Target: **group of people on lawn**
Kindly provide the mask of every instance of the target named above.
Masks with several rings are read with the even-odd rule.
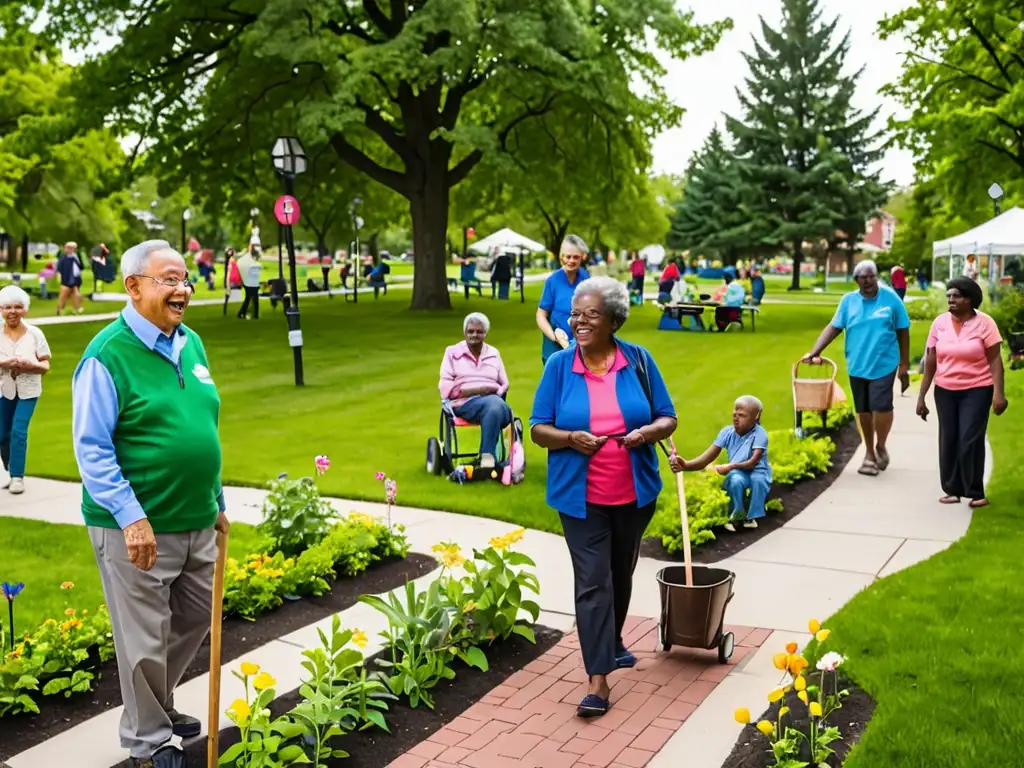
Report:
[[[184,259],[165,241],[148,241],[126,251],[120,265],[130,305],[87,346],[72,380],[74,450],[83,482],[82,510],[94,550],[111,619],[124,706],[119,737],[135,768],[184,768],[180,739],[200,734],[201,721],[174,708],[174,690],[208,632],[217,532],[228,532],[227,506],[220,481],[219,396],[201,338],[182,322],[193,291]],[[609,673],[637,662],[622,640],[640,543],[662,487],[656,445],[671,438],[677,427],[677,414],[665,382],[651,353],[618,337],[631,308],[626,286],[608,277],[590,278],[580,267],[587,246],[580,238],[567,237],[560,253],[562,268],[547,279],[537,315],[544,365],[530,419],[532,441],[548,451],[546,502],[559,513],[573,568],[578,629],[589,686],[577,709],[583,718],[601,715],[610,707]],[[931,326],[918,414],[928,417],[925,395],[934,384],[940,425],[940,467],[946,504],[965,498],[983,505],[984,435],[988,414],[1005,410],[998,330],[980,307],[981,290],[967,279],[949,282],[949,311]],[[864,261],[855,272],[859,290],[844,297],[833,319],[805,359],[814,363],[831,341],[844,331],[853,397],[867,446],[862,473],[875,476],[890,465],[886,441],[892,422],[894,380],[908,371],[908,318],[895,293],[878,283],[875,265]],[[0,289],[0,442],[12,492],[23,492],[28,425],[51,361],[43,332],[24,322],[30,298],[18,287]],[[458,414],[482,425],[482,463],[493,463],[498,434],[512,417],[504,398],[510,385],[499,352],[485,342],[490,325],[485,316],[473,313],[463,321],[464,340],[445,351],[438,390]],[[729,461],[718,468],[732,503],[730,525],[756,526],[773,480],[760,400],[748,395],[736,399],[731,420],[702,455],[688,460],[670,452],[673,472],[703,470],[725,451]]]

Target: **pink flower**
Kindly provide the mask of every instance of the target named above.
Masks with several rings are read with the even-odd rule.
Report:
[[[318,455],[315,459],[315,464],[318,475],[322,475],[328,471],[331,465],[329,458],[325,455]]]
[[[375,479],[378,481],[382,481],[385,480],[386,476],[384,472],[377,472],[375,475]]]

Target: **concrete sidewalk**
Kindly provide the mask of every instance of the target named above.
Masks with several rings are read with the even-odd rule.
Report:
[[[938,505],[936,422],[923,423],[913,414],[914,397],[897,398],[895,427],[889,446],[893,465],[875,478],[857,475],[863,447],[832,486],[793,520],[720,566],[736,572],[736,594],[728,609],[727,623],[773,631],[760,650],[739,663],[649,763],[655,767],[720,768],[741,729],[731,716],[737,706],[755,706],[780,679],[770,659],[789,640],[805,642],[807,621],[812,617],[824,620],[872,582],[939,552],[966,532],[971,516],[968,507]],[[106,768],[124,757],[116,742],[116,708],[8,761],[10,768],[47,768],[60,763],[69,753],[92,755],[83,768]],[[530,530],[518,548],[535,559],[541,587],[542,623],[565,630],[574,628],[571,564],[564,541],[559,536]],[[455,539],[466,549],[486,546],[489,539],[513,528],[507,522],[396,506],[392,521],[405,525],[413,551],[427,553],[441,539]],[[79,484],[30,479],[24,496],[3,498],[2,515],[81,525]],[[301,651],[317,643],[316,629],[313,625],[270,643],[245,656],[275,674],[282,692],[299,685]],[[665,563],[642,557],[637,569],[630,615],[655,620],[661,613],[656,574]],[[225,490],[231,520],[258,524],[264,491],[230,487]],[[375,653],[382,617],[359,604],[341,613],[345,626],[359,626],[373,639],[367,653]],[[183,708],[201,715],[207,711],[205,675],[184,685],[178,695]],[[332,499],[339,512],[359,511],[385,517],[385,505]],[[241,693],[240,684],[225,669],[223,699],[230,702]]]

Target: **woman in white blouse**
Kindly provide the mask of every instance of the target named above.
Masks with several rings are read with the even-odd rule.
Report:
[[[0,289],[0,317],[3,321],[0,331],[0,457],[11,478],[7,487],[11,494],[23,494],[27,445],[28,427],[38,399],[42,391],[41,376],[49,371],[51,353],[44,334],[36,327],[22,321],[28,312],[30,301],[28,293],[14,285]]]

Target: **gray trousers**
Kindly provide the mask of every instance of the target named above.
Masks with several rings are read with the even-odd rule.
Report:
[[[138,570],[129,560],[122,532],[117,530],[89,527],[88,531],[96,556],[107,606],[110,614],[124,708],[120,724],[120,744],[138,758],[149,758],[157,749],[171,741],[173,734],[168,712],[173,709],[173,692],[209,632],[213,577],[217,554],[215,528],[176,534],[157,534],[157,560],[151,571]]]

